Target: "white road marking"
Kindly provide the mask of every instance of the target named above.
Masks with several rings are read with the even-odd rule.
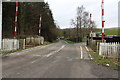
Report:
[[[86,50],[89,51],[88,47],[86,45]]]
[[[91,55],[88,53],[91,60],[93,59]],[[89,49],[86,47],[88,46],[85,47],[88,52],[89,52]]]
[[[39,60],[36,60],[31,62],[32,64],[38,61]]]
[[[88,53],[90,57],[91,61],[93,59],[91,55]]]
[[[81,59],[83,59],[83,53],[82,46],[80,46],[81,54]]]
[[[52,52],[45,56],[47,57],[51,56],[60,51],[66,46],[64,44],[62,47],[57,50]]]

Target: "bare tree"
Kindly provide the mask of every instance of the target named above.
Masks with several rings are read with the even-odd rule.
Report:
[[[83,18],[84,14],[83,16],[85,8],[83,6],[82,4],[82,6],[77,8],[77,27],[76,25],[77,29],[77,35],[78,41],[81,41],[83,37],[82,35],[83,35],[82,27],[83,25]]]
[[[90,21],[89,12],[85,11],[85,9],[83,5],[79,7],[77,7],[77,15],[74,21],[72,18],[71,23],[71,24],[75,26],[76,30],[76,38],[77,40],[75,41],[81,41],[85,36],[86,38],[87,34],[89,34],[92,28],[96,27],[96,24],[93,20],[92,27],[90,27]]]

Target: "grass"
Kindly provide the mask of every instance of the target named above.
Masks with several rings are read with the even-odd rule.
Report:
[[[105,35],[118,35],[118,34],[120,31],[120,30],[105,30]],[[97,31],[100,32],[102,31]]]
[[[105,33],[107,35],[118,35],[118,32],[120,32],[120,30],[106,30]]]
[[[6,51],[0,51],[0,54],[8,54],[21,51],[24,49],[18,49],[18,50]]]
[[[57,43],[59,40],[55,40],[51,42],[45,41],[43,45],[48,45],[53,43]]]
[[[65,40],[66,42],[72,44],[74,44],[77,43],[69,40]]]
[[[51,42],[45,41],[43,45],[47,45],[52,43],[49,43]]]
[[[56,43],[60,40],[55,40],[53,41],[52,42],[52,43]]]
[[[120,62],[119,62],[116,60],[112,58],[106,58],[102,56],[101,57],[98,53],[94,52],[90,52],[94,59],[92,60],[95,62],[100,65],[105,65],[106,67],[106,64],[109,64],[109,67],[114,69],[118,70],[118,67],[120,67]]]
[[[66,42],[70,44],[73,44],[85,42],[85,41],[80,42],[76,42],[65,39]]]

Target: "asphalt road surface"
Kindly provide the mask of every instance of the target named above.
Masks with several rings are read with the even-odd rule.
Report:
[[[85,45],[85,43],[73,44],[68,44],[67,42],[63,41],[59,41],[58,43],[54,43],[46,46],[41,46],[30,49],[15,53],[10,54],[6,56],[3,56],[2,67],[2,74],[3,78],[118,78],[118,71],[110,69],[110,68],[103,66],[98,65],[90,60],[92,59],[91,55],[88,52],[88,50]]]

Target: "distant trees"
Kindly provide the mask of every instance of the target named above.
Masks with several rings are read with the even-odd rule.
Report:
[[[90,26],[90,21],[89,12],[85,11],[85,9],[83,5],[82,6],[77,8],[77,14],[76,18],[71,20],[71,24],[73,25],[76,30],[72,29],[74,30],[72,35],[76,36],[71,38],[73,39],[73,38],[77,40],[75,41],[82,41],[82,39],[88,35],[90,33],[91,29],[95,28],[96,26],[96,24],[93,20],[92,26]]]
[[[49,4],[44,2],[20,2],[19,5],[19,14],[18,18],[17,33],[17,38],[24,38],[28,36],[34,36],[38,35],[39,23],[39,15],[42,14],[42,24],[41,35],[45,37],[45,40],[50,41],[52,41],[56,39],[59,35],[58,33],[60,29],[56,26],[55,21],[54,21],[52,12],[49,7]],[[13,38],[14,29],[15,13],[15,4],[14,2],[12,3],[3,3],[3,38]]]

